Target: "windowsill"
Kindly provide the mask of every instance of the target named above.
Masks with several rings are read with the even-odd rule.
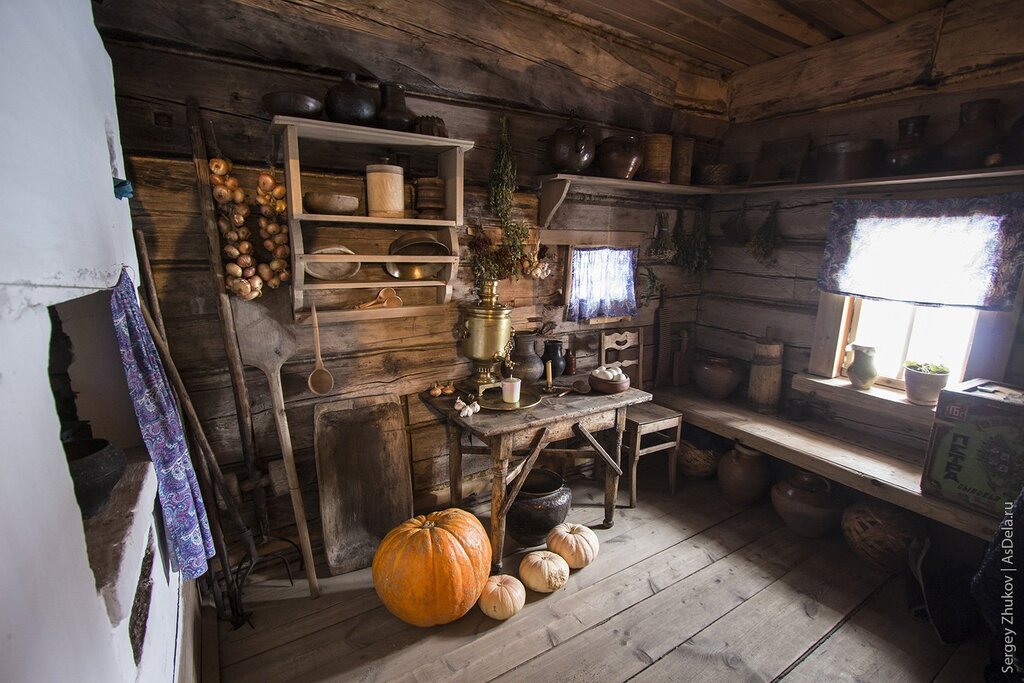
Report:
[[[793,389],[805,393],[813,392],[828,403],[842,405],[854,409],[885,413],[910,427],[930,431],[935,415],[935,407],[917,405],[910,402],[903,391],[884,387],[874,386],[866,390],[855,390],[848,379],[841,377],[829,379],[804,373],[795,375],[792,384]]]

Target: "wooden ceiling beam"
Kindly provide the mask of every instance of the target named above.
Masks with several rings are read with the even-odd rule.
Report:
[[[752,21],[771,29],[809,46],[819,45],[830,41],[834,36],[823,32],[809,22],[803,17],[793,12],[781,3],[774,0],[715,0],[720,4],[742,13]]]
[[[890,22],[896,22],[929,10],[939,8],[944,4],[944,0],[859,0],[864,4],[871,8]]]
[[[659,6],[664,11],[680,15],[698,23],[726,34],[734,40],[742,41],[774,56],[780,56],[794,52],[808,46],[803,43],[762,25],[752,21],[745,15],[712,0],[647,0],[652,4]]]
[[[791,7],[797,15],[812,17],[814,21],[832,28],[843,36],[858,35],[888,25],[889,21],[870,7],[862,4],[857,0],[847,0],[839,2],[832,0],[781,0],[787,5]]]

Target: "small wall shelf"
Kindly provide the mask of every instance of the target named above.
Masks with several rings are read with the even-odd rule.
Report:
[[[600,192],[627,191],[677,195],[706,195],[718,192],[718,188],[703,186],[688,186],[567,174],[556,174],[541,177],[540,196],[538,214],[538,225],[543,228],[549,227],[553,215],[564,201],[571,187],[588,188]]]
[[[271,129],[283,137],[290,242],[292,253],[292,281],[293,311],[296,322],[303,323],[311,320],[306,304],[306,292],[333,292],[339,294],[365,289],[365,299],[372,299],[380,289],[390,287],[412,293],[416,304],[392,308],[363,309],[318,307],[318,317],[321,322],[333,322],[398,318],[437,313],[450,299],[459,261],[459,246],[455,229],[463,223],[464,191],[464,153],[473,148],[474,142],[305,119],[279,116],[274,118]],[[299,150],[299,139],[317,140],[344,145],[353,150],[396,151],[437,157],[437,175],[445,179],[445,215],[443,219],[383,218],[360,215],[333,215],[304,213],[302,201],[303,194]],[[312,225],[328,225],[340,231],[376,228],[418,229],[433,232],[449,250],[449,256],[394,256],[384,253],[336,254],[310,254],[305,251],[303,229]],[[379,278],[337,281],[308,280],[305,265],[311,263],[434,263],[443,266],[435,279],[407,280],[392,278],[382,272]],[[435,303],[421,305],[427,297]]]

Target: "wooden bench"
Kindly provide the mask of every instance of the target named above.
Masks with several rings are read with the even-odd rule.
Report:
[[[815,431],[777,417],[763,415],[737,405],[709,399],[688,388],[655,389],[654,398],[657,403],[680,411],[685,422],[727,438],[739,440],[743,444],[836,482],[886,501],[987,541],[991,539],[999,523],[999,519],[960,507],[942,499],[923,495],[920,486],[922,470],[919,457],[909,454],[904,458],[860,445]]]

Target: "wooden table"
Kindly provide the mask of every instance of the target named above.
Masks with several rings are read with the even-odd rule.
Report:
[[[463,418],[453,411],[448,416],[453,426],[450,448],[450,494],[453,507],[460,505],[462,498],[462,454],[476,450],[461,443],[466,434],[476,437],[485,443],[483,450],[493,456],[491,522],[492,569],[497,572],[501,567],[507,513],[538,457],[549,443],[575,436],[581,436],[607,464],[605,484],[605,528],[612,527],[619,477],[621,473],[620,456],[627,407],[652,400],[651,393],[629,388],[624,392],[610,395],[596,394],[579,395],[574,393],[563,397],[546,397],[534,408],[511,411],[482,410],[470,417]],[[528,449],[526,457],[506,496],[509,462],[516,450]],[[615,428],[614,445],[610,453],[594,437],[595,432]],[[550,453],[566,455],[579,452],[566,449],[546,449]]]

